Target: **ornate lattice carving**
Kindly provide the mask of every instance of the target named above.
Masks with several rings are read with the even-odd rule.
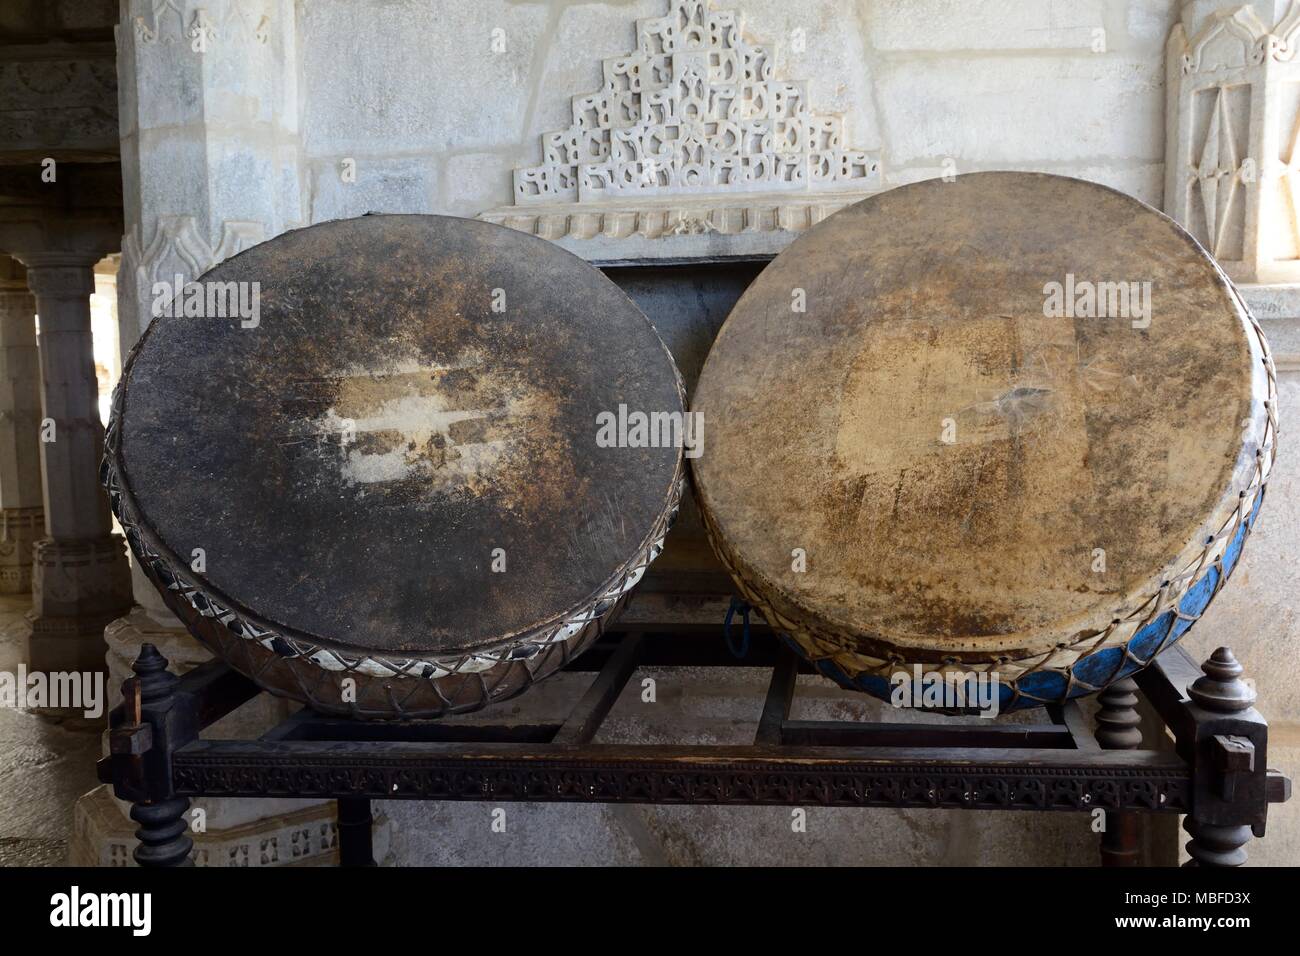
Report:
[[[772,52],[743,38],[740,17],[733,11],[709,11],[707,0],[672,0],[666,17],[637,20],[637,51],[603,61],[604,87],[573,99],[573,125],[543,137],[544,160],[541,165],[516,170],[513,183],[517,204],[670,196],[727,190],[774,192],[841,187],[861,189],[879,183],[878,155],[845,147],[843,116],[817,113],[810,108],[806,82],[774,79]]]
[[[571,126],[542,137],[543,162],[514,173],[514,204],[485,212],[479,218],[553,240],[592,259],[607,260],[721,252],[774,253],[795,234],[882,187],[880,153],[849,148],[844,116],[813,111],[806,82],[775,78],[772,50],[746,39],[737,12],[710,10],[709,0],[669,0],[666,16],[636,21],[636,50],[603,61],[603,88],[573,98]]]

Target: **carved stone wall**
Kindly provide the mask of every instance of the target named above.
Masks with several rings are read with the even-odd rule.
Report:
[[[1248,4],[1239,2],[1217,4],[1187,3],[1181,20],[1172,30],[1167,50],[1169,130],[1165,204],[1168,212],[1188,227],[1238,283],[1300,282],[1300,77],[1300,4]]]
[[[773,51],[746,38],[741,17],[733,10],[714,11],[705,0],[671,0],[666,16],[637,20],[635,51],[602,60],[602,88],[572,98],[572,124],[542,137],[543,164],[514,170],[514,206],[487,212],[481,218],[568,243],[580,253],[591,239],[645,239],[631,255],[661,257],[690,254],[680,240],[710,234],[751,238],[757,233],[802,231],[842,206],[880,188],[882,180],[880,153],[849,148],[843,115],[815,112],[810,102],[808,82],[775,77]],[[745,251],[760,251],[751,241]]]
[[[295,3],[288,0],[126,0],[117,29],[125,224],[117,283],[120,349],[124,358],[149,323],[153,282],[191,281],[227,257],[302,222],[298,147]],[[332,808],[308,801],[286,806],[214,800],[196,803],[212,823],[212,833],[196,838],[196,861],[202,865],[289,865],[328,856],[331,845],[301,842],[319,832],[332,841]],[[180,624],[132,561],[131,573],[136,609],[109,625],[106,636],[114,697],[144,641],[162,647],[176,670],[182,672],[212,657]],[[101,787],[78,801],[73,852],[78,861],[118,864],[129,854],[134,827],[110,795]],[[289,703],[265,695],[230,716],[224,733],[252,737],[288,714]]]
[[[0,157],[6,163],[33,163],[52,156],[60,160],[112,161],[118,152],[117,90],[112,33],[116,4],[113,0],[50,0],[40,3],[8,3],[0,21]]]
[[[942,0],[716,0],[700,5],[663,0],[518,4],[497,0],[375,7],[334,0],[318,0],[300,10],[298,52],[301,65],[303,161],[311,222],[372,211],[451,213],[488,219],[537,233],[595,261],[770,254],[840,206],[877,189],[952,172],[999,168],[1035,168],[1095,179],[1160,204],[1163,178],[1163,46],[1175,14],[1173,0],[1084,0],[1071,4],[1018,0],[984,8]],[[835,141],[842,152],[872,161],[843,180],[819,175],[836,168],[821,148]],[[781,141],[792,127],[782,109],[817,122],[828,140]],[[828,159],[803,178],[767,178],[765,169],[804,170],[803,146]],[[401,70],[339,69],[343,62],[382,63],[400,53]],[[757,99],[729,96],[746,85],[762,90]],[[772,87],[797,89],[798,98],[767,96]],[[747,144],[730,136],[744,128],[752,134]],[[748,164],[753,180],[731,178]],[[583,168],[592,187],[580,194]]]

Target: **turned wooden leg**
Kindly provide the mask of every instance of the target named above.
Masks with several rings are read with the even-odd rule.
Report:
[[[1140,717],[1136,708],[1138,700],[1136,683],[1131,678],[1124,678],[1113,683],[1099,695],[1100,710],[1096,719],[1097,725],[1096,738],[1103,749],[1133,750],[1141,745]],[[1137,813],[1129,812],[1106,811],[1105,829],[1101,836],[1100,849],[1102,865],[1106,867],[1130,867],[1138,865],[1140,842],[1140,821]]]
[[[1219,647],[1202,666],[1203,675],[1188,687],[1188,695],[1198,707],[1213,714],[1234,715],[1249,710],[1255,702],[1255,693],[1241,678],[1244,670],[1228,647]],[[1212,823],[1197,819],[1195,810],[1185,818],[1183,828],[1192,838],[1185,847],[1191,858],[1184,866],[1191,867],[1238,867],[1247,862],[1245,845],[1252,837],[1252,828],[1247,825],[1228,825]]]
[[[190,804],[187,798],[166,796],[158,800],[159,790],[155,782],[150,797],[133,802],[130,817],[141,826],[135,833],[140,842],[132,854],[137,863],[144,867],[192,865],[189,856],[193,846],[185,816]],[[138,684],[139,713],[133,722],[160,720],[173,707],[175,690],[179,679],[167,671],[168,662],[153,644],[145,643],[132,667]],[[164,746],[160,733],[156,738],[158,746]]]
[[[1141,719],[1136,708],[1138,700],[1136,682],[1130,678],[1124,678],[1113,683],[1099,694],[1098,698],[1101,708],[1096,719],[1097,725],[1096,738],[1103,749],[1129,750],[1138,748],[1142,742],[1140,723]]]
[[[1199,823],[1190,815],[1184,819],[1183,828],[1192,838],[1185,846],[1192,859],[1183,865],[1187,867],[1236,867],[1247,863],[1247,853],[1244,847],[1252,835],[1250,826],[1221,826]]]
[[[134,803],[129,814],[141,826],[134,832],[140,842],[133,854],[135,861],[143,867],[191,866],[190,853],[193,847],[193,841],[188,835],[188,821],[184,818],[189,806],[189,799],[182,797],[177,797],[157,803]]]

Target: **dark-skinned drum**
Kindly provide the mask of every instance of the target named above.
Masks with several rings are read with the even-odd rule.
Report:
[[[447,217],[374,215],[291,231],[220,263],[197,284],[256,283],[258,315],[166,315],[155,318],[128,360],[108,428],[104,478],[114,510],[143,571],[194,635],[265,689],[309,703],[319,711],[365,718],[426,717],[471,710],[515,695],[582,653],[657,555],[679,502],[684,476],[682,448],[600,440],[599,417],[627,409],[681,415],[685,396],[673,360],[645,315],[595,267],[544,240],[486,223]]]

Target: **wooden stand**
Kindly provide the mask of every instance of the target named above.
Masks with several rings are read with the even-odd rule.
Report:
[[[141,843],[134,856],[143,867],[187,864],[191,845],[184,818],[191,797],[337,799],[342,864],[371,866],[371,799],[535,801],[543,802],[896,807],[1090,812],[1101,807],[1108,816],[1100,847],[1103,866],[1129,866],[1138,863],[1140,828],[1149,813],[1185,814],[1193,866],[1238,866],[1246,861],[1245,842],[1263,835],[1268,804],[1289,799],[1290,779],[1266,768],[1267,727],[1229,649],[1219,648],[1202,669],[1177,645],[1135,678],[1119,681],[1103,693],[1094,737],[1075,703],[1048,709],[1051,724],[917,724],[790,720],[796,675],[806,666],[765,630],[756,628],[745,660],[734,659],[715,635],[611,632],[568,669],[598,673],[564,722],[488,727],[433,721],[379,723],[324,717],[304,708],[256,741],[202,740],[202,730],[260,692],[253,683],[218,661],[178,678],[165,672],[166,661],[146,643],[124,688],[125,702],[111,714],[110,755],[99,762],[99,777],[132,804]],[[595,744],[599,728],[637,666],[769,666],[773,672],[753,744],[745,746]],[[1140,689],[1175,739],[1175,753],[1143,748],[1136,708]]]

